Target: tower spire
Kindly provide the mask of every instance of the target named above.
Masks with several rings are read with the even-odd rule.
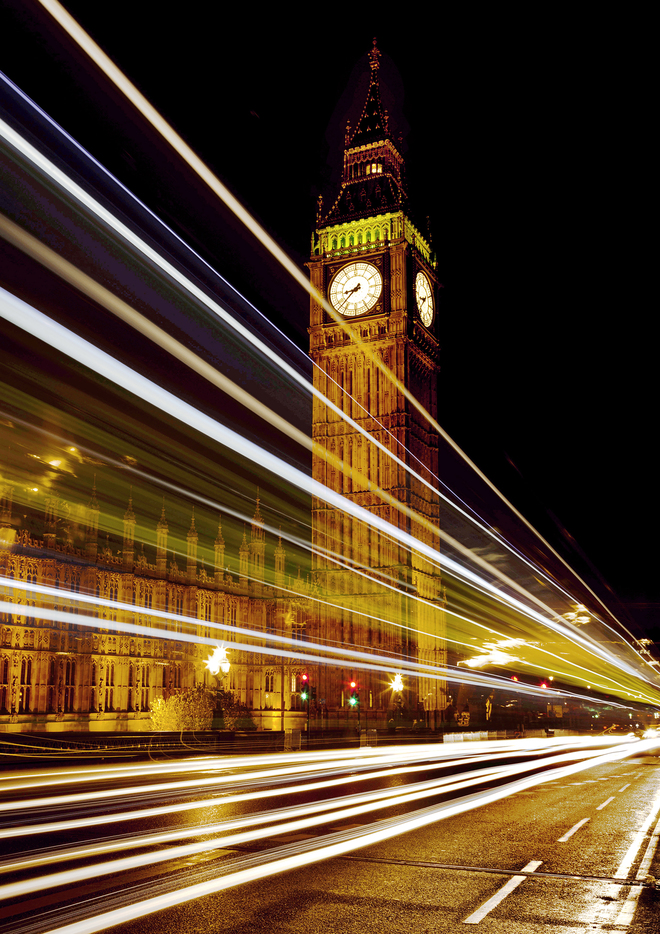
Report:
[[[377,41],[374,37],[372,48],[368,54],[370,69],[370,82],[365,103],[360,117],[347,145],[353,147],[381,141],[388,136],[388,123],[387,114],[383,109],[380,94],[379,74],[381,52],[376,46]],[[350,132],[347,125],[347,134]]]
[[[407,204],[404,176],[404,162],[399,145],[391,138],[388,115],[382,106],[379,75],[381,53],[374,38],[372,47],[367,56],[370,70],[370,79],[365,101],[359,118],[354,128],[348,122],[346,126],[342,185],[338,196],[325,215],[318,220],[319,227],[340,224],[404,209]],[[344,244],[345,248],[350,246],[350,233]],[[341,249],[341,231],[336,247]],[[376,234],[375,229],[369,233]]]

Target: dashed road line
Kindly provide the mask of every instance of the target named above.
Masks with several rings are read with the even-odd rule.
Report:
[[[568,831],[561,837],[556,842],[567,842],[570,838],[575,833],[584,825],[589,822],[590,818],[584,818],[578,822]]]
[[[650,867],[660,840],[660,817],[657,822],[635,877],[637,882],[643,883],[648,880]],[[644,886],[639,883],[631,888],[625,901],[619,912],[616,921],[617,925],[622,926],[628,925],[632,922],[639,898]]]
[[[477,924],[488,914],[505,898],[527,878],[527,876],[516,875],[509,880],[504,886],[463,922],[466,924]],[[524,867],[522,871],[528,873],[533,873],[542,863],[542,861],[532,860]]]
[[[629,787],[630,787],[631,783],[627,783],[618,790],[618,793],[620,793],[624,791]]]
[[[612,796],[605,801],[595,809],[599,811],[603,809],[610,803],[616,799]]]

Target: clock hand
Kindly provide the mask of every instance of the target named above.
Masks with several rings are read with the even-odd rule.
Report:
[[[356,286],[352,289],[345,292],[345,296],[349,296],[357,291],[361,288],[361,284],[359,281]]]

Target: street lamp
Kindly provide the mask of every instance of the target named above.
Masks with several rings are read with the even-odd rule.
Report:
[[[216,689],[216,712],[219,708],[222,712],[223,721],[224,723],[224,708],[220,699],[221,686],[230,669],[230,663],[227,657],[227,649],[223,646],[216,646],[211,656],[206,660],[205,665],[209,672],[217,678]]]
[[[401,673],[396,673],[390,685],[393,695],[399,695],[394,699],[393,697],[393,703],[395,707],[395,720],[392,722],[394,727],[397,714],[401,715],[401,710],[403,703],[402,693],[404,689],[403,679]]]
[[[223,677],[230,671],[230,663],[227,657],[227,649],[223,646],[216,646],[212,655],[206,660],[205,664],[210,673],[217,676],[222,672]]]

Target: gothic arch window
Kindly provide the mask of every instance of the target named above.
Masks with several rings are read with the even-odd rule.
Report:
[[[362,233],[360,231],[357,236],[357,243],[358,245],[362,245],[363,241]]]
[[[354,245],[354,237],[352,233],[349,237],[349,247],[353,247]]]
[[[76,676],[76,663],[72,660],[67,660],[65,668],[64,708],[64,712],[68,713],[73,711],[74,707],[75,678]]]
[[[344,248],[345,246],[345,238],[343,235],[340,239],[340,248]]]
[[[304,641],[306,636],[306,622],[302,608],[296,608],[294,611],[292,623],[292,639],[297,640]]]
[[[337,250],[337,241],[336,237],[332,239],[332,251]]]
[[[372,238],[370,229],[366,233],[366,242],[369,243],[370,243]]]

